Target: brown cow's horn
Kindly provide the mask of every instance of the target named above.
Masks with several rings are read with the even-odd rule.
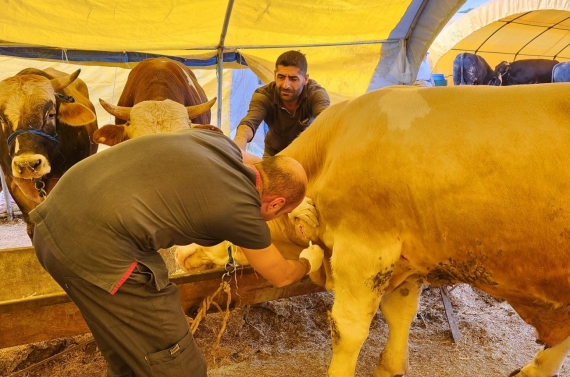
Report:
[[[81,71],[81,69],[79,69],[72,74],[57,78],[55,78],[50,80],[52,86],[55,91],[61,90],[71,84],[79,75]]]
[[[107,102],[102,99],[98,99],[103,108],[109,113],[117,118],[127,121],[131,120],[130,119],[130,114],[132,107],[125,107],[113,105]]]
[[[215,96],[213,99],[205,103],[198,105],[191,106],[187,106],[188,115],[189,119],[193,119],[209,110],[214,104],[215,103],[217,98]]]

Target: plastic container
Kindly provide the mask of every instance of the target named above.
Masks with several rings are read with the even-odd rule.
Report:
[[[444,74],[435,73],[431,75],[434,82],[435,86],[447,86],[447,81],[444,75]]]

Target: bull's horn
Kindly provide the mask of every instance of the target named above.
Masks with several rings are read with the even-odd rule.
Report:
[[[113,105],[107,102],[100,98],[99,101],[103,108],[109,113],[117,118],[127,121],[131,120],[130,119],[130,114],[132,107],[126,107]]]
[[[187,106],[187,110],[189,119],[193,119],[209,110],[214,104],[216,101],[217,97],[215,97],[209,101],[208,102],[197,105],[191,106]]]
[[[72,74],[56,78],[50,80],[51,84],[55,91],[61,90],[71,84],[79,75],[82,69],[78,69],[73,73]]]

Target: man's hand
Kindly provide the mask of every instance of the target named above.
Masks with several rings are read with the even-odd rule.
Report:
[[[307,273],[312,273],[318,270],[321,266],[324,255],[323,249],[317,245],[311,244],[308,248],[304,249],[300,254],[299,259],[303,258],[309,261],[310,267],[310,271]]]
[[[261,161],[261,158],[253,154],[248,152],[243,149],[241,149],[242,155],[242,159],[244,164],[251,164],[251,165]]]
[[[319,224],[318,217],[318,213],[315,207],[311,198],[305,197],[301,204],[295,208],[292,212],[288,214],[289,218],[293,225],[295,224],[295,218],[298,218],[302,220],[312,227],[317,227]]]

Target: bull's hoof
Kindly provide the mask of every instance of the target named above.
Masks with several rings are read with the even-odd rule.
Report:
[[[509,374],[509,377],[529,377],[526,373],[522,372],[521,369],[518,369]],[[550,377],[558,377],[558,375],[554,375]]]

